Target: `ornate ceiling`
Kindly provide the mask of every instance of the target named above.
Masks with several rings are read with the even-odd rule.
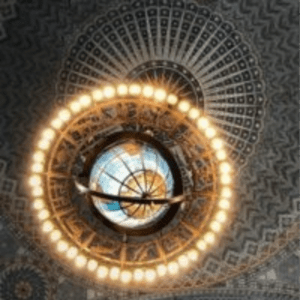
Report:
[[[298,2],[290,0],[242,1],[233,0],[173,1],[164,0],[118,1],[74,0],[8,1],[0,2],[0,86],[0,299],[11,300],[78,299],[82,300],[121,299],[297,299],[299,292],[300,269],[299,224],[300,201],[299,196],[298,133]],[[79,94],[88,93],[99,87],[120,82],[148,84],[164,87],[169,92],[190,100],[192,104],[202,110],[224,140],[228,155],[234,166],[234,197],[229,220],[216,243],[184,274],[141,287],[129,287],[111,284],[73,270],[48,244],[38,226],[28,183],[33,154],[42,128],[46,127],[56,111],[63,108]],[[51,164],[58,170],[65,167],[76,173],[78,157],[88,151],[85,147],[72,151],[83,142],[92,147],[91,136],[96,136],[95,130],[106,137],[119,126],[131,132],[152,130],[154,138],[164,147],[180,149],[176,159],[183,177],[183,191],[189,191],[207,185],[216,178],[214,163],[207,163],[206,157],[198,160],[193,149],[203,142],[193,136],[185,123],[177,124],[174,116],[139,103],[134,105],[126,100],[99,113],[99,119],[92,122],[82,120],[68,129],[57,145]],[[176,223],[177,217],[167,227],[163,237],[154,234],[140,239],[132,238],[143,250],[141,255],[134,255],[137,262],[161,258],[155,255],[157,240],[162,239],[162,244],[175,253],[189,237],[190,232]],[[117,248],[122,244],[118,235],[108,230],[104,232],[79,200],[81,196],[73,193],[67,198],[81,219],[88,220],[101,236],[99,243],[106,244],[105,256],[118,260]],[[201,213],[209,210],[205,202],[198,207],[186,207],[182,216],[192,222],[206,222]],[[54,203],[69,186],[55,178],[48,181]],[[195,164],[207,166],[201,178],[189,177]],[[75,236],[83,235],[85,224],[73,222],[70,229]]]

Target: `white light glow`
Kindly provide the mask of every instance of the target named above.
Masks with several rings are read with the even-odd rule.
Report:
[[[197,242],[197,248],[202,251],[204,251],[207,247],[207,246],[205,242],[206,241],[200,240]]]
[[[165,265],[161,264],[162,265],[158,265],[157,268],[157,272],[160,277],[161,277],[165,275],[166,275],[167,271],[167,267]]]
[[[132,95],[136,96],[140,94],[142,90],[141,86],[137,84],[133,84],[129,86],[129,93]]]
[[[128,271],[122,271],[121,276],[121,281],[124,283],[129,283],[131,281],[132,277],[132,273]]]
[[[117,267],[113,267],[110,271],[110,278],[113,280],[117,280],[119,278],[120,274],[120,269]]]
[[[96,261],[92,259],[90,260],[89,261],[87,265],[87,269],[92,272],[96,270],[98,265],[97,261]]]
[[[182,101],[178,104],[178,108],[181,112],[185,113],[188,112],[191,106],[189,102],[187,101]]]
[[[143,89],[143,96],[147,98],[149,98],[153,96],[154,92],[154,88],[151,86],[145,86]]]
[[[189,112],[188,113],[189,118],[193,120],[197,119],[200,115],[201,114],[200,110],[195,108],[191,108]]]
[[[205,234],[204,238],[205,242],[209,244],[213,244],[215,241],[215,234],[211,232],[209,232]]]
[[[104,96],[102,90],[94,90],[92,93],[93,100],[97,102],[102,100]]]
[[[117,90],[118,95],[120,96],[124,96],[128,94],[128,89],[127,85],[123,84],[119,84],[121,85],[118,85]]]
[[[114,87],[110,86],[106,87],[103,90],[103,94],[106,98],[110,98],[114,97],[116,92]]]
[[[136,269],[134,272],[134,280],[138,282],[142,281],[144,279],[144,275],[145,275],[143,270],[141,269]]]
[[[175,105],[178,101],[178,97],[172,94],[170,94],[167,98],[167,103],[172,104],[170,105]]]
[[[108,268],[104,266],[100,266],[97,271],[97,276],[102,279],[107,277],[108,273]]]
[[[174,275],[178,273],[179,269],[179,267],[177,263],[175,262],[170,262],[168,265],[168,270],[169,274]]]

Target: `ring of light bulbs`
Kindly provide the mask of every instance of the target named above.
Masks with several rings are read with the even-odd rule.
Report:
[[[37,213],[37,217],[40,223],[42,231],[46,234],[51,242],[56,244],[56,248],[58,252],[64,254],[68,260],[73,260],[76,267],[81,268],[85,268],[96,275],[99,280],[104,280],[109,277],[113,282],[119,280],[125,284],[132,282],[138,283],[144,281],[151,283],[158,277],[162,277],[168,275],[176,275],[181,268],[188,268],[191,263],[198,260],[199,254],[214,244],[218,233],[222,230],[222,226],[227,219],[228,211],[231,205],[232,193],[230,186],[232,182],[232,167],[227,158],[226,152],[223,146],[224,143],[210,123],[208,119],[204,116],[202,111],[193,106],[188,100],[179,100],[176,95],[169,94],[163,89],[145,85],[132,84],[130,85],[121,84],[117,86],[109,86],[95,90],[90,95],[82,95],[76,100],[68,104],[66,108],[60,110],[57,115],[50,123],[49,127],[43,130],[41,137],[37,145],[38,150],[34,154],[29,183],[32,188],[33,203],[33,207]],[[167,105],[175,108],[190,119],[195,125],[206,137],[210,141],[210,145],[218,161],[218,166],[221,186],[218,204],[219,209],[212,219],[210,226],[210,230],[200,237],[194,247],[167,264],[161,264],[153,268],[144,269],[140,268],[132,269],[122,269],[117,266],[110,267],[93,259],[88,258],[79,248],[66,241],[61,231],[52,223],[50,213],[47,209],[43,198],[44,192],[42,185],[43,179],[44,163],[49,149],[60,129],[70,121],[72,117],[88,109],[91,105],[96,105],[105,101],[110,101],[116,98],[129,97],[139,97],[157,102],[163,105]]]

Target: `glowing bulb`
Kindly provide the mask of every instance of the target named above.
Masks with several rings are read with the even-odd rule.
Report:
[[[143,89],[143,96],[148,98],[153,96],[154,90],[155,89],[151,86],[145,86]]]
[[[39,186],[35,187],[34,187],[32,191],[33,196],[39,196],[43,195],[43,188]]]
[[[91,97],[87,95],[84,95],[80,97],[79,100],[80,104],[85,107],[88,107],[91,103]]]
[[[128,89],[127,85],[123,84],[121,84],[117,87],[117,91],[118,95],[122,96],[127,95],[128,91]]]
[[[33,172],[38,173],[42,172],[43,170],[43,165],[39,163],[35,163],[34,165],[33,163],[32,170]]]
[[[33,160],[36,162],[43,162],[43,161],[45,157],[44,153],[41,151],[37,151],[39,152],[35,152],[33,156]]]
[[[217,221],[221,223],[225,222],[227,218],[227,216],[225,212],[223,211],[219,211],[216,216]]]
[[[158,265],[157,270],[157,272],[160,277],[164,276],[167,272],[167,267],[165,265],[161,264],[162,265]]]
[[[38,218],[41,220],[47,219],[49,216],[50,215],[48,210],[45,209],[39,212],[41,213],[38,214]]]
[[[210,227],[213,231],[218,232],[221,230],[221,224],[215,221],[211,223]]]
[[[94,101],[98,101],[97,102],[102,100],[104,96],[103,97],[103,93],[102,90],[96,90],[92,92],[92,96]]]
[[[216,133],[216,130],[214,128],[210,127],[205,130],[205,134],[207,138],[211,138],[215,137]]]
[[[202,251],[204,251],[205,250],[207,246],[205,242],[206,241],[201,240],[197,242],[197,248]]]
[[[46,233],[51,232],[53,230],[54,226],[52,222],[48,221],[47,221],[43,223],[42,230]]]
[[[79,112],[81,110],[81,106],[79,102],[77,101],[75,101],[70,104],[70,109],[75,113]]]
[[[53,242],[58,241],[61,237],[61,232],[58,230],[53,230],[55,231],[51,232],[50,237]]]
[[[136,269],[134,272],[134,280],[138,282],[143,280],[144,276],[144,271],[141,269]]]
[[[174,274],[178,273],[179,269],[179,267],[177,263],[175,262],[170,262],[168,265],[168,270],[171,275],[176,275]]]
[[[81,268],[85,266],[87,261],[87,258],[85,256],[81,255],[80,255],[76,257],[75,261],[75,265],[79,268]]]
[[[221,139],[217,138],[213,139],[211,144],[213,149],[218,150],[222,148],[223,147],[223,143]]]
[[[232,196],[232,192],[230,188],[228,187],[224,187],[222,190],[222,194],[221,192],[222,197],[226,198],[230,198]]]
[[[76,257],[78,253],[78,249],[75,247],[70,247],[67,252],[66,254],[67,258],[72,259]]]
[[[92,259],[90,260],[89,261],[87,265],[87,269],[92,272],[96,270],[98,265],[97,261],[96,261]]]
[[[97,276],[102,279],[107,277],[108,273],[108,268],[104,266],[100,266],[97,271]]]
[[[224,162],[220,164],[220,171],[223,173],[227,173],[231,171],[231,167],[229,163],[225,162]]]
[[[171,94],[167,97],[167,102],[172,105],[175,105],[178,101],[178,99],[175,95]]]
[[[49,148],[50,146],[50,141],[46,139],[42,139],[44,140],[40,140],[38,144],[38,147],[43,150],[45,150]]]
[[[201,114],[199,109],[193,108],[189,111],[188,115],[189,117],[190,118],[194,120],[197,119],[200,115]]]
[[[41,185],[42,181],[41,177],[37,175],[33,175],[35,176],[31,176],[29,180],[29,184],[32,186],[36,186]]]
[[[216,156],[220,161],[225,160],[227,156],[225,151],[224,150],[220,150],[216,152]]]
[[[132,277],[132,273],[128,271],[123,271],[121,274],[121,280],[123,283],[127,283],[131,281]]]
[[[189,264],[189,260],[187,256],[186,255],[182,255],[178,258],[178,262],[181,267],[187,267]]]
[[[145,272],[145,277],[148,282],[151,282],[155,280],[156,276],[156,272],[154,270],[150,269]]]
[[[215,241],[215,234],[211,232],[209,232],[205,234],[204,238],[205,242],[207,242],[209,244],[213,244]]]
[[[59,119],[62,121],[68,121],[70,119],[71,115],[70,111],[66,109],[64,109],[60,111],[58,117],[59,115]]]
[[[228,200],[224,199],[222,199],[219,203],[219,207],[223,209],[229,209],[230,207],[230,202]]]
[[[44,206],[44,201],[40,199],[36,199],[33,204],[34,209],[39,210],[43,208]]]
[[[194,250],[191,250],[187,253],[190,260],[195,261],[197,261],[198,257],[199,254],[197,250],[193,249]]]
[[[142,89],[141,90],[141,86],[136,84],[133,84],[129,86],[129,93],[132,95],[138,95],[140,94]]]
[[[156,101],[161,102],[165,100],[167,95],[166,91],[162,89],[156,89],[154,93],[154,97]]]
[[[55,136],[55,131],[49,128],[45,130],[44,130],[42,134],[43,138],[47,140],[52,140]]]
[[[57,119],[55,119],[51,122],[51,126],[56,129],[60,129],[61,128],[63,124],[62,119],[61,121],[58,117]]]
[[[204,117],[200,117],[197,122],[197,125],[199,129],[206,129],[209,125],[209,124],[208,120]]]
[[[227,174],[223,174],[221,177],[221,183],[224,184],[229,184],[233,181],[232,180],[231,176]]]
[[[120,269],[117,267],[113,267],[110,271],[110,278],[113,280],[117,280],[119,277],[120,273]]]
[[[103,90],[103,93],[106,98],[110,98],[114,97],[115,93],[116,92],[114,87],[110,86],[107,86],[109,87],[105,87]]]
[[[58,241],[57,246],[57,250],[60,252],[64,252],[68,249],[68,245],[65,241],[61,240],[62,241]]]
[[[190,103],[187,101],[182,101],[178,104],[178,108],[181,112],[186,113],[190,108]]]

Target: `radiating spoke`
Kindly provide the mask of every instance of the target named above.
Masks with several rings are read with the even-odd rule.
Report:
[[[147,183],[146,171],[144,159],[144,149],[142,149],[142,152],[141,157],[143,173],[144,177],[145,188],[146,192],[148,190]]]
[[[150,189],[149,193],[150,195],[154,195],[152,194],[154,193],[166,182],[168,178],[171,173],[170,174],[170,170],[168,170],[168,173],[166,177],[164,182],[163,182],[157,187],[152,191]]]
[[[158,156],[156,152],[155,151],[156,160],[155,158],[156,163],[155,172],[150,186],[149,191],[147,189],[147,193],[151,190],[155,180],[157,174],[158,166]]]

